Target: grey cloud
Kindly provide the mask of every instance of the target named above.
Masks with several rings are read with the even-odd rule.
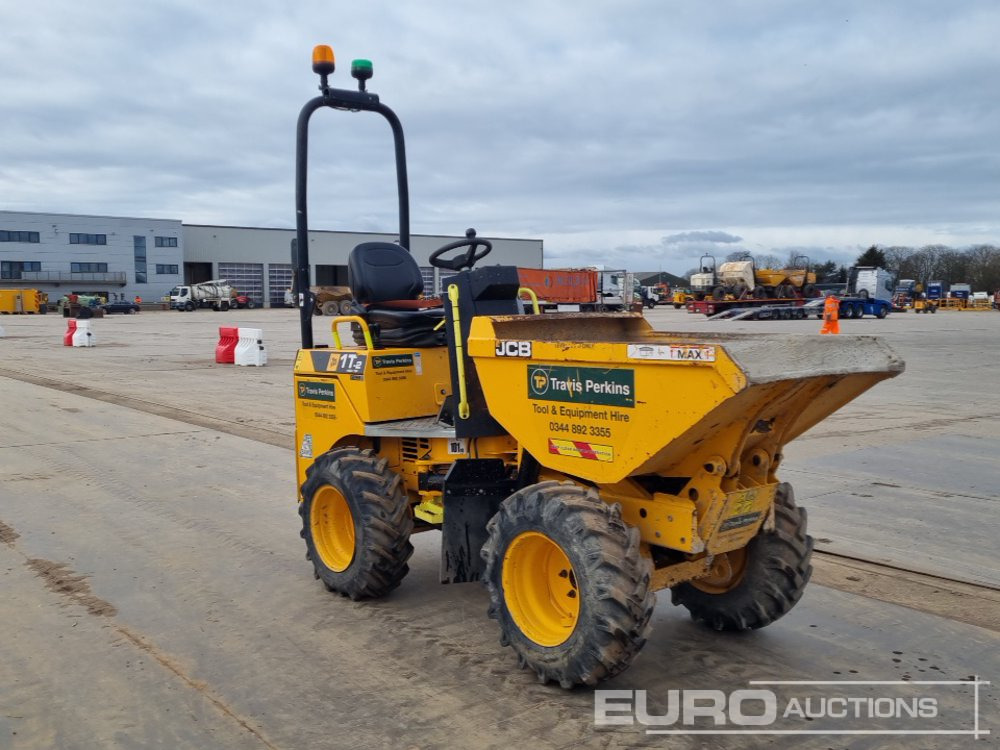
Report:
[[[725,244],[741,242],[744,238],[721,231],[713,230],[705,230],[703,231],[691,231],[674,234],[667,236],[662,239],[663,244],[668,245],[673,245],[692,242],[704,242]]]
[[[878,240],[891,245],[902,230],[925,226],[929,244],[940,228],[997,242],[1000,99],[990,95],[1000,63],[1000,6],[993,0],[947,4],[924,2],[806,4],[785,0],[720,3],[598,0],[585,7],[543,1],[523,10],[500,4],[328,2],[212,4],[183,0],[124,3],[38,0],[5,8],[5,27],[33,31],[9,35],[0,54],[0,76],[6,100],[0,149],[1,208],[177,217],[193,223],[256,224],[294,219],[292,184],[295,115],[316,90],[308,55],[314,42],[332,42],[339,62],[333,85],[354,87],[347,71],[352,57],[372,58],[376,74],[368,87],[399,113],[406,130],[414,232],[455,234],[472,225],[485,234],[548,238],[589,233],[580,243],[598,256],[671,259],[685,267],[701,249],[771,243],[751,230],[766,227],[813,227],[812,245],[831,247],[837,226],[861,224],[884,228]],[[385,124],[374,115],[321,112],[314,119],[311,138],[310,215],[316,227],[341,229],[396,223],[391,140]],[[636,250],[614,235],[636,230],[670,241]],[[53,72],[51,50],[59,50],[65,65]]]

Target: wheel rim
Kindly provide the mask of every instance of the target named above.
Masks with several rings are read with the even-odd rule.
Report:
[[[541,646],[549,647],[561,645],[571,636],[579,619],[580,603],[576,577],[569,559],[560,546],[543,533],[530,531],[518,535],[510,544],[504,556],[502,572],[502,586],[507,607],[515,623],[524,635]]]
[[[714,560],[708,575],[691,581],[691,585],[705,593],[714,594],[722,594],[736,587],[742,582],[747,566],[747,549],[744,548],[717,555]]]
[[[326,485],[318,490],[314,496],[311,509],[310,525],[314,545],[324,565],[336,572],[341,572],[347,569],[353,560],[355,551],[355,531],[353,518],[349,505],[341,492],[332,486]]]

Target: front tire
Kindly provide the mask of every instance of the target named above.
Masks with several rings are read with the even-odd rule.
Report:
[[[301,534],[306,543],[307,558],[313,562],[315,576],[330,590],[355,600],[381,597],[397,587],[408,572],[407,562],[414,549],[408,540],[413,528],[413,520],[400,476],[388,469],[386,460],[354,448],[345,448],[324,453],[307,470],[307,478],[302,487],[303,500],[299,508],[303,526]]]
[[[645,643],[656,595],[649,588],[652,565],[640,552],[639,531],[623,523],[619,506],[603,503],[595,491],[570,483],[547,481],[527,487],[508,497],[488,525],[489,537],[481,552],[486,563],[484,578],[491,600],[488,616],[499,621],[502,645],[513,647],[521,666],[530,668],[542,683],[554,680],[567,689],[579,684],[594,685],[625,670]]]
[[[745,548],[721,555],[710,576],[675,586],[672,590],[672,603],[688,609],[693,619],[717,631],[741,631],[765,627],[786,614],[800,599],[812,573],[811,558],[814,540],[807,533],[807,511],[795,505],[793,490],[789,484],[781,483],[777,490],[774,503],[775,527],[772,531],[760,531]]]

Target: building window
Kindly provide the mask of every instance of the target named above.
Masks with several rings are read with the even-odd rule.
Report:
[[[0,278],[5,279],[22,279],[22,272],[37,272],[41,271],[41,263],[37,261],[2,261],[0,264]]]
[[[140,234],[133,237],[134,243],[134,251],[135,279],[136,283],[144,284],[147,283],[147,273],[146,238]]]
[[[156,275],[179,275],[179,266],[176,264],[156,264]]]
[[[155,247],[160,248],[174,248],[178,247],[178,239],[174,237],[155,236]]]
[[[107,239],[105,234],[95,234],[69,233],[69,244],[105,245],[107,244]]]
[[[0,242],[40,243],[40,237],[38,232],[22,231],[0,230]]]
[[[71,262],[71,273],[106,273],[108,270],[108,264],[105,262]]]

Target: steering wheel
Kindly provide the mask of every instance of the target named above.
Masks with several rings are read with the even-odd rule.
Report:
[[[488,240],[477,238],[475,230],[469,227],[465,234],[467,239],[451,242],[434,251],[429,258],[429,263],[435,267],[448,270],[460,271],[464,268],[472,268],[474,264],[492,251],[492,243]],[[465,252],[448,259],[441,259],[442,254],[464,247],[468,248]],[[482,251],[476,251],[481,245]]]

